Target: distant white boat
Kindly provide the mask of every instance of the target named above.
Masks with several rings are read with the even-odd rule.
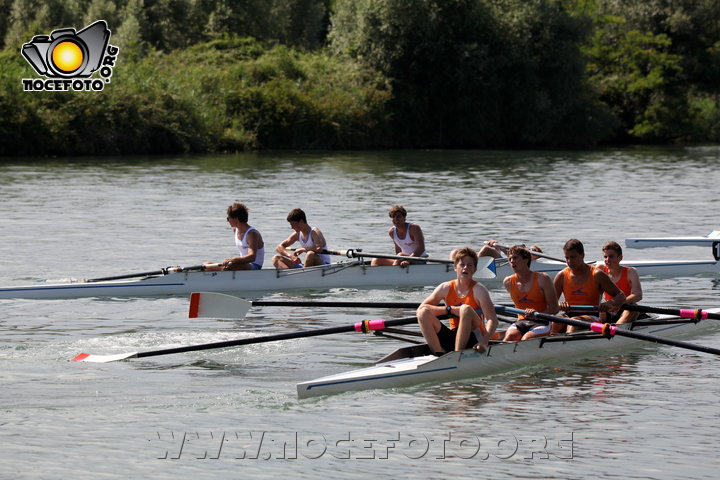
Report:
[[[658,247],[681,246],[709,246],[720,242],[720,230],[715,230],[703,236],[669,237],[628,238],[625,241],[626,246],[630,248],[647,248]]]

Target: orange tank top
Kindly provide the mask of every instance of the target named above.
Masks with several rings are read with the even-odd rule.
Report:
[[[631,293],[631,287],[628,276],[628,267],[621,267],[621,274],[619,280],[615,283],[626,296],[629,296]],[[612,296],[605,292],[604,297],[606,301],[610,301],[614,298]],[[606,265],[600,266],[604,272],[610,275],[608,267]]]
[[[570,268],[568,267],[562,270],[563,276],[563,289],[562,293],[567,303],[572,306],[577,305],[598,306],[600,302],[601,292],[595,282],[595,272],[597,267],[590,265],[590,273],[585,283],[581,284],[577,284],[570,279]]]
[[[477,311],[480,307],[474,296],[474,287],[477,283],[477,281],[472,281],[468,294],[464,297],[459,296],[456,289],[457,285],[457,280],[450,280],[450,288],[448,293],[444,300],[446,306],[459,306],[465,304],[470,306]],[[458,326],[458,318],[453,316],[449,318],[450,329],[456,329]]]
[[[520,291],[517,282],[517,274],[510,275],[509,292],[511,297],[516,308],[524,310],[528,308],[532,308],[538,312],[543,312],[547,307],[545,296],[539,286],[538,276],[538,272],[533,272],[530,291]],[[525,315],[518,315],[518,319],[524,319]]]

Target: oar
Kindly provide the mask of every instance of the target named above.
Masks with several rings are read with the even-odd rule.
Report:
[[[169,267],[154,271],[134,273],[114,276],[103,277],[91,279],[85,279],[84,282],[96,282],[116,280],[131,278],[150,276],[165,275],[171,273],[195,271],[202,271],[209,267],[217,267],[221,264],[216,263],[212,264],[207,264],[184,267]]]
[[[454,264],[453,260],[445,259],[438,259],[426,257],[414,257],[394,255],[376,254],[366,253],[359,249],[350,249],[346,250],[339,250],[335,251],[323,250],[325,254],[346,256],[349,258],[381,258],[399,260],[414,261],[421,260],[426,262],[430,262],[446,264]],[[480,257],[478,260],[477,271],[475,275],[477,278],[490,279],[496,277],[496,271],[494,259],[490,257]]]
[[[438,259],[426,257],[415,257],[395,255],[366,253],[361,250],[363,249],[349,249],[347,250],[336,250],[332,251],[328,250],[324,250],[323,253],[333,255],[347,256],[349,258],[379,258],[397,260],[414,261],[421,260],[427,262],[450,264],[455,263],[451,260],[447,259]]]
[[[648,341],[656,343],[669,345],[705,353],[720,355],[720,349],[685,342],[619,328],[614,325],[606,323],[588,322],[572,318],[561,317],[537,312],[532,315],[540,319],[589,329],[594,332],[600,333],[608,337],[616,335]],[[496,305],[495,308],[497,312],[507,312],[519,314],[524,314],[524,310]]]
[[[301,338],[328,335],[349,332],[359,332],[366,333],[370,331],[383,329],[387,327],[416,323],[418,317],[406,317],[393,320],[367,320],[350,325],[289,333],[278,334],[260,337],[242,339],[172,348],[150,351],[108,355],[96,355],[81,353],[70,360],[80,362],[105,363],[132,358],[138,358],[187,352],[230,347]],[[447,314],[439,318],[448,318]]]
[[[676,309],[645,306],[634,304],[625,304],[622,308],[626,310],[640,312],[664,314],[680,316],[682,318],[686,318],[698,320],[705,319],[713,319],[720,320],[720,314],[704,311],[701,309]]]
[[[420,302],[383,302],[331,301],[250,301],[231,295],[213,292],[193,292],[191,296],[188,318],[217,318],[240,319],[244,318],[252,306],[260,306],[297,307],[344,308],[402,308],[415,309],[420,306]],[[574,311],[584,310],[597,311],[597,307],[589,306],[573,306]]]
[[[558,257],[554,257],[528,248],[528,249],[533,256],[535,256],[566,263],[566,260]],[[507,251],[511,247],[496,243],[495,246],[503,250]],[[483,243],[488,244],[488,240]]]
[[[364,302],[340,301],[250,301],[231,295],[213,292],[195,292],[191,294],[189,312],[189,318],[228,318],[237,319],[244,318],[251,306],[307,307],[337,307],[342,308],[346,307],[371,308],[419,308],[420,302]]]

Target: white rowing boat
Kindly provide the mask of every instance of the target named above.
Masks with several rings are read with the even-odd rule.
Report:
[[[513,343],[496,343],[485,352],[479,353],[471,349],[449,353],[439,358],[429,354],[427,345],[417,345],[397,350],[371,367],[349,371],[299,383],[297,389],[299,398],[303,398],[352,391],[413,386],[424,383],[442,383],[483,376],[537,364],[550,364],[559,360],[564,363],[570,358],[586,357],[601,352],[631,347],[643,340],[621,336],[606,338],[597,333],[583,332],[574,334],[550,336]],[[639,322],[631,331],[665,337],[674,337],[684,334],[691,334],[706,330],[705,326],[712,325],[712,320],[695,323],[677,316],[662,315],[652,317],[652,321]],[[720,309],[713,309],[707,312],[718,313]]]
[[[432,285],[456,277],[452,265],[442,264],[412,265],[404,268],[392,266],[372,267],[358,260],[313,267],[281,270],[265,269],[250,271],[201,271],[175,272],[133,280],[47,284],[12,287],[0,287],[0,299],[17,298],[47,299],[58,298],[184,295],[199,291],[222,292],[246,295],[259,292],[340,288],[396,287]],[[489,280],[495,277],[494,263],[492,258],[484,258],[479,262],[476,278]]]
[[[42,282],[32,285],[0,287],[0,299],[24,298],[29,299],[62,299],[88,297],[111,297],[187,295],[193,292],[225,292],[247,297],[264,292],[342,288],[383,288],[433,286],[456,277],[452,265],[447,264],[411,265],[407,267],[389,266],[372,267],[360,261],[346,261],[323,266],[285,270],[264,269],[256,271],[189,271],[147,276],[141,279],[91,282],[46,283]],[[720,261],[648,261],[626,262],[622,264],[636,267],[640,275],[678,277],[709,273],[714,274],[720,273]],[[512,271],[506,260],[481,257],[475,278],[485,284],[496,285]],[[553,275],[566,266],[563,262],[538,258],[533,264],[533,269]]]
[[[647,248],[658,247],[681,246],[708,246],[720,242],[720,230],[715,230],[704,236],[668,237],[629,238],[625,240],[626,246],[630,248]]]

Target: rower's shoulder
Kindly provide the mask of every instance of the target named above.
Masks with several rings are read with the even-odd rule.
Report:
[[[538,282],[541,283],[545,282],[548,283],[552,283],[553,280],[547,273],[543,272],[532,272],[537,275]]]

